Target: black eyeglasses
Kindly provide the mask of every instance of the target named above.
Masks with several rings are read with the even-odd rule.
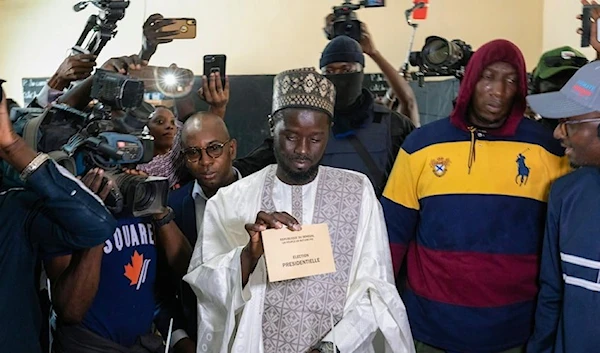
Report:
[[[565,59],[561,56],[552,56],[544,58],[544,62],[547,67],[552,67],[569,66],[582,67],[588,63],[588,59],[581,57],[573,57]]]
[[[202,151],[204,150],[208,156],[214,159],[220,157],[223,153],[225,145],[229,143],[231,139],[221,143],[214,143],[204,148],[194,147],[190,147],[182,151],[183,156],[184,155],[188,162],[192,163],[196,162],[202,158]]]

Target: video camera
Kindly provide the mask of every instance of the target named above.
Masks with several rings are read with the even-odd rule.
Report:
[[[73,8],[75,12],[83,11],[90,3],[100,9],[99,15],[92,15],[89,17],[85,27],[76,44],[72,49],[74,54],[78,54],[82,53],[89,54],[98,55],[110,39],[116,35],[117,22],[125,17],[125,10],[129,5],[129,0],[87,0],[76,3]],[[84,42],[92,30],[93,32],[86,45],[84,47]]]
[[[61,148],[62,156],[58,161],[76,176],[81,176],[97,166],[105,171],[104,176],[113,181],[115,185],[104,202],[107,207],[114,215],[122,213],[139,217],[161,212],[166,204],[169,186],[167,178],[147,177],[125,173],[124,168],[132,168],[138,164],[150,162],[153,158],[154,140],[144,123],[135,125],[130,123],[134,120],[130,113],[143,103],[144,86],[143,82],[115,73],[99,69],[94,76],[91,92],[91,97],[97,101],[89,114],[65,106],[57,105],[54,109],[83,121],[84,127],[70,138]]]
[[[345,0],[342,5],[333,7],[333,31],[328,33],[327,38],[330,40],[336,37],[343,35],[350,37],[359,42],[360,42],[362,32],[361,29],[361,23],[358,19],[354,11],[358,10],[362,7],[381,7],[385,6],[385,0],[363,0],[358,4],[354,4],[349,0]]]
[[[449,41],[441,37],[435,36],[426,37],[425,43],[421,51],[413,52],[410,53],[409,61],[411,65],[419,67],[419,71],[413,74],[413,79],[418,79],[420,87],[423,85],[424,77],[441,76],[453,76],[460,79],[464,74],[464,70],[473,53],[472,47],[463,41],[456,39]]]

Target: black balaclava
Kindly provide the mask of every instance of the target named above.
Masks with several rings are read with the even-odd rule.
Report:
[[[338,36],[329,42],[325,48],[320,59],[320,68],[322,69],[332,63],[346,62],[355,63],[359,63],[364,69],[365,59],[360,44],[353,39],[347,36]],[[362,68],[359,72],[339,74],[324,74],[328,79],[333,82],[336,88],[336,110],[344,110],[354,104],[361,97],[364,74]]]

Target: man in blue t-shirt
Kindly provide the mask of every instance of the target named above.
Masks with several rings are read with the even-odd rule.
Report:
[[[113,236],[102,245],[87,251],[63,254],[46,259],[45,267],[52,284],[52,298],[58,320],[53,350],[58,353],[105,352],[121,352],[134,347],[145,352],[155,352],[163,347],[162,339],[151,332],[157,300],[155,296],[157,281],[157,267],[169,265],[179,278],[184,274],[191,255],[191,248],[173,221],[173,212],[170,208],[163,213],[152,217],[142,218],[116,216],[118,224]],[[167,256],[159,258],[157,246],[161,248],[160,252]]]
[[[532,110],[548,119],[559,119],[553,134],[566,149],[565,153],[577,170],[559,179],[553,184],[550,194],[540,274],[540,289],[535,319],[535,329],[527,348],[527,353],[597,352],[600,345],[600,331],[598,325],[600,294],[600,205],[598,196],[600,192],[600,90],[600,61],[595,61],[579,69],[560,91],[529,96],[528,101]]]
[[[155,304],[154,294],[157,262],[157,254],[154,238],[154,226],[150,219],[130,218],[117,218],[118,224],[114,234],[103,245],[90,250],[87,254],[65,254],[46,260],[46,270],[53,285],[53,303],[58,315],[58,323],[54,349],[59,352],[70,351],[73,344],[84,340],[79,338],[86,330],[125,347],[133,346],[139,337],[150,332]],[[89,265],[71,272],[72,265],[83,261]]]

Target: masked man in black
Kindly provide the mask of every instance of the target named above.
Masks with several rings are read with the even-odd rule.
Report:
[[[352,38],[345,36],[339,36],[330,41],[323,51],[319,65],[324,75],[334,83],[337,91],[333,124],[329,141],[321,164],[325,165],[357,171],[367,175],[375,188],[377,196],[381,195],[399,149],[407,135],[414,130],[414,126],[408,118],[375,102],[372,93],[363,87],[365,59],[361,45]]]

